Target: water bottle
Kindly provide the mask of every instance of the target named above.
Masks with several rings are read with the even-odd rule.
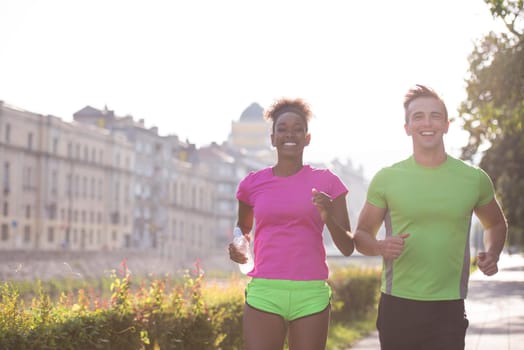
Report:
[[[240,270],[243,274],[247,274],[249,272],[253,269],[253,260],[250,249],[250,244],[244,236],[240,228],[235,226],[233,233],[233,243],[239,252],[243,253],[247,258],[247,262],[243,264],[238,264]]]

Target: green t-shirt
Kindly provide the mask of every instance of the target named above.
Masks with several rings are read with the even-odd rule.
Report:
[[[418,165],[412,157],[379,171],[372,180],[368,190],[367,201],[374,206],[388,209],[384,222],[387,236],[409,233],[410,237],[405,240],[405,247],[401,256],[393,260],[384,260],[381,289],[384,293],[399,297],[416,300],[453,300],[466,298],[470,263],[469,236],[472,214],[474,208],[488,204],[494,197],[493,185],[489,177],[482,169],[471,166],[448,155],[447,159],[441,166],[429,168]]]

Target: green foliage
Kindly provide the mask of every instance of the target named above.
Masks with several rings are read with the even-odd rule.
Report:
[[[333,305],[332,316],[333,320],[337,321],[346,322],[363,318],[374,310],[378,300],[380,284],[380,270],[373,268],[365,269],[353,268],[335,270],[330,278],[330,284],[333,291],[332,304]]]
[[[234,350],[242,348],[242,319],[246,278],[235,276],[229,280],[205,281],[204,275],[197,265],[194,271],[185,271],[181,280],[176,280],[173,287],[168,286],[174,281],[166,277],[152,280],[150,284],[132,289],[133,281],[124,261],[119,275],[114,271],[110,287],[111,299],[107,303],[100,300],[87,286],[72,293],[63,290],[53,303],[44,284],[39,281],[29,308],[26,308],[19,292],[11,283],[0,285],[0,348],[16,350],[51,349],[130,349]],[[378,293],[379,271],[353,269],[336,269],[331,280],[334,304],[339,306],[334,312],[334,320],[345,326],[333,327],[332,350],[352,341],[347,338],[361,335],[364,328],[357,332],[344,332],[343,327],[353,327],[355,320],[369,319],[370,312],[374,311]]]
[[[464,123],[464,128],[470,135],[468,144],[463,148],[462,158],[472,160],[484,144],[490,147],[483,153],[480,165],[492,178],[510,226],[510,244],[524,245],[524,201],[521,195],[524,191],[524,109],[524,21],[524,0],[485,0],[493,16],[499,19],[505,24],[507,31],[503,33],[489,33],[476,46],[469,58],[470,67],[467,82],[467,99],[460,105],[459,116]]]

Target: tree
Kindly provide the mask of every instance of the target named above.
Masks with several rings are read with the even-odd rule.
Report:
[[[524,245],[524,39],[524,0],[484,0],[495,18],[502,20],[508,31],[503,33],[489,33],[477,44],[469,57],[469,76],[466,80],[467,86],[467,98],[462,103],[459,109],[459,117],[464,123],[464,129],[470,133],[468,144],[462,149],[462,158],[471,160],[475,155],[482,155],[480,165],[492,178],[509,223],[510,244]],[[482,154],[481,150],[484,145],[488,147]]]

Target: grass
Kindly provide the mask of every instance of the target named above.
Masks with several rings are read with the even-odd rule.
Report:
[[[339,323],[331,323],[326,348],[328,350],[347,350],[359,340],[368,335],[376,329],[375,323],[376,321],[376,312],[372,312],[363,320],[357,321],[353,321],[347,324]]]

